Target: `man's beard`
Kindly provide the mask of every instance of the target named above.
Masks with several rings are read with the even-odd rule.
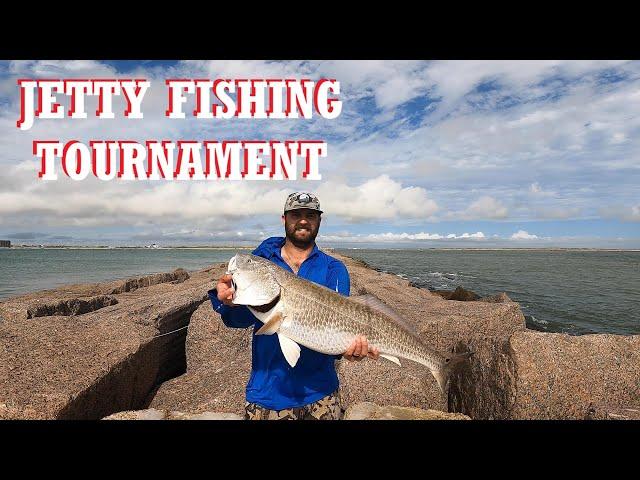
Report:
[[[310,227],[301,227],[306,230],[310,233],[303,239],[296,237],[296,224],[288,224],[285,229],[286,237],[292,244],[298,248],[305,249],[314,243],[319,230],[319,226],[315,231]]]

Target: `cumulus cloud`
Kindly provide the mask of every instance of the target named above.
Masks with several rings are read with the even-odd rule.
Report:
[[[3,189],[0,182],[0,221],[8,224],[13,216],[30,216],[34,224],[92,226],[124,224],[142,226],[149,222],[186,222],[215,223],[221,220],[252,218],[261,215],[280,216],[287,195],[295,190],[286,183],[262,183],[258,187],[250,182],[213,181],[187,182],[125,182],[121,181],[103,182],[92,177],[78,183],[64,177],[52,182],[34,181],[35,162],[31,161],[12,167],[11,188]],[[327,215],[357,220],[427,218],[437,211],[437,205],[421,187],[404,186],[385,174],[352,187],[344,183],[324,182],[315,190]]]
[[[538,237],[539,236],[533,234],[529,234],[528,232],[523,230],[519,230],[519,231],[513,234],[512,234],[510,238],[514,240],[528,240],[537,239]]]
[[[132,235],[131,238],[135,240],[152,241],[158,241],[164,244],[174,245],[178,242],[183,242],[193,244],[219,244],[222,242],[232,243],[241,242],[248,242],[254,244],[258,243],[265,238],[265,232],[251,231],[244,231],[221,229],[216,228],[215,230],[189,229],[184,228],[178,231],[151,231],[144,233]]]
[[[341,183],[327,182],[320,185],[317,190],[323,209],[333,215],[337,215],[354,220],[408,218],[419,218],[426,219],[433,215],[438,209],[436,202],[428,198],[426,190],[418,187],[405,186],[386,175],[382,175],[357,186],[350,186]]]
[[[383,233],[359,234],[354,234],[347,232],[343,232],[340,234],[319,235],[319,239],[326,241],[363,242],[363,243],[417,241],[442,240],[471,239],[481,240],[486,238],[482,232],[470,233],[464,233],[460,235],[451,234],[445,235],[434,233],[422,232],[411,234],[405,232],[401,233],[387,232]]]
[[[455,238],[475,238],[480,239],[485,238],[485,235],[481,232],[477,232],[473,234],[464,233],[460,236]]]
[[[58,181],[46,182],[34,178],[35,164],[32,171],[21,165],[11,168],[11,188],[4,188],[5,183],[0,181],[0,223],[13,225],[20,217],[36,225],[44,224],[52,226],[71,225],[92,227],[114,225],[129,225],[142,226],[150,222],[171,224],[181,221],[211,223],[263,214],[278,214],[288,193],[294,191],[285,184],[267,184],[257,187],[247,182],[214,181],[210,182],[103,182],[92,177],[79,183],[61,176]]]
[[[507,217],[508,213],[508,209],[498,200],[489,196],[483,196],[472,203],[466,211],[464,215],[467,219],[502,219]]]
[[[120,118],[107,122],[91,117],[85,120],[37,120],[32,130],[23,132],[15,128],[19,102],[16,78],[123,77],[113,65],[87,60],[49,61],[31,60],[4,63],[0,76],[0,223],[7,233],[41,229],[40,225],[79,226],[90,230],[100,226],[126,226],[176,232],[198,225],[202,233],[181,233],[205,237],[212,224],[231,235],[239,231],[248,234],[246,223],[254,216],[278,216],[286,193],[304,188],[318,193],[328,218],[340,219],[340,226],[378,220],[397,234],[408,220],[416,230],[425,229],[424,222],[447,220],[453,221],[606,218],[635,222],[640,221],[637,192],[640,170],[640,62],[572,61],[280,61],[184,61],[169,67],[140,62],[126,77],[151,79],[152,87],[145,98],[144,121],[136,122]],[[327,138],[330,152],[321,165],[322,183],[263,183],[187,182],[126,184],[119,182],[40,182],[31,148],[33,139],[54,138],[81,140],[125,137],[129,139]],[[163,79],[173,77],[211,78],[292,77],[319,78],[326,76],[342,81],[343,114],[332,122],[318,117],[308,121],[265,121],[234,119],[227,121],[170,121],[163,116],[167,101]],[[455,232],[486,227],[458,225]],[[123,109],[123,98],[117,98],[117,107]],[[87,111],[96,107],[90,99]]]

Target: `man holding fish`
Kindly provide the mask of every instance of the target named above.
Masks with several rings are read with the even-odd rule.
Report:
[[[263,312],[272,312],[279,297],[264,306],[249,308],[234,301],[235,287],[231,274],[227,273],[220,278],[215,289],[208,291],[214,310],[221,314],[224,325],[234,328],[246,328],[253,325],[252,370],[246,389],[245,419],[340,419],[342,411],[338,395],[338,378],[335,368],[335,360],[343,356],[351,361],[359,361],[368,357],[378,360],[379,352],[375,346],[370,346],[365,336],[357,335],[342,354],[326,354],[306,347],[289,345],[295,343],[279,335],[263,334]],[[322,211],[317,197],[309,193],[297,192],[287,196],[282,217],[286,237],[270,237],[253,251],[253,255],[265,258],[295,275],[328,288],[344,296],[350,296],[350,280],[348,272],[343,263],[319,250],[315,242],[321,222]],[[295,356],[295,361],[291,361],[288,352]]]

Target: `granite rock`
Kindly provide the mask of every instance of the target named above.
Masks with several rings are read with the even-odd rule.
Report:
[[[102,420],[243,420],[243,417],[235,414],[220,412],[212,412],[196,413],[150,409],[131,411],[120,412],[107,416]]]
[[[468,416],[458,413],[449,413],[430,409],[426,410],[422,409],[406,407],[390,406],[379,406],[370,402],[362,402],[349,407],[345,413],[343,420],[472,420]]]

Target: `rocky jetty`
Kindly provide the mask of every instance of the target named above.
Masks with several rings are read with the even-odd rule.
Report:
[[[471,420],[471,418],[463,414],[457,413],[449,413],[436,410],[393,406],[380,406],[370,402],[362,402],[351,406],[346,410],[343,420]]]
[[[175,272],[113,282],[73,285],[16,297],[0,302],[0,418],[49,419],[98,419],[118,411],[143,408],[148,402],[149,395],[158,384],[185,371],[184,344],[187,328],[168,335],[163,334],[187,326],[194,311],[207,299],[206,292],[212,281],[210,270],[204,270],[190,275],[181,269]],[[107,298],[109,301],[89,301],[97,298]]]
[[[144,410],[139,410],[120,412],[107,416],[102,420],[243,420],[243,416],[227,413],[207,412],[196,414],[184,412],[152,409],[146,409]]]
[[[474,292],[463,288],[464,287],[458,286],[454,291],[440,290],[432,290],[432,292],[438,295],[447,300],[466,301],[472,301],[479,300],[481,297]]]
[[[227,266],[220,263],[192,274],[180,269],[174,272],[105,283],[72,285],[0,301],[0,419],[164,419],[237,418],[243,414],[244,390],[250,371],[251,329],[227,329],[212,309],[206,294]],[[400,277],[372,270],[364,263],[334,254],[345,262],[352,278],[352,294],[370,293],[377,296],[412,323],[424,341],[441,350],[474,351],[474,356],[453,376],[448,395],[444,396],[426,368],[406,360],[401,367],[385,360],[355,362],[339,361],[337,367],[341,381],[340,393],[348,418],[597,419],[638,418],[640,391],[640,336],[598,335],[572,336],[527,330],[521,309],[503,293],[485,298],[449,300],[427,290],[414,287]]]
[[[514,376],[509,386],[510,404],[504,405],[504,409],[498,418],[521,419],[559,419],[612,418],[632,417],[640,409],[640,335],[624,336],[601,334],[573,336],[565,334],[545,333],[526,330],[514,333],[509,340],[505,361],[498,365],[497,375]],[[477,419],[490,413],[485,407],[494,401],[492,392],[486,389],[469,388],[458,392],[458,396],[452,399],[453,408],[462,408]]]

